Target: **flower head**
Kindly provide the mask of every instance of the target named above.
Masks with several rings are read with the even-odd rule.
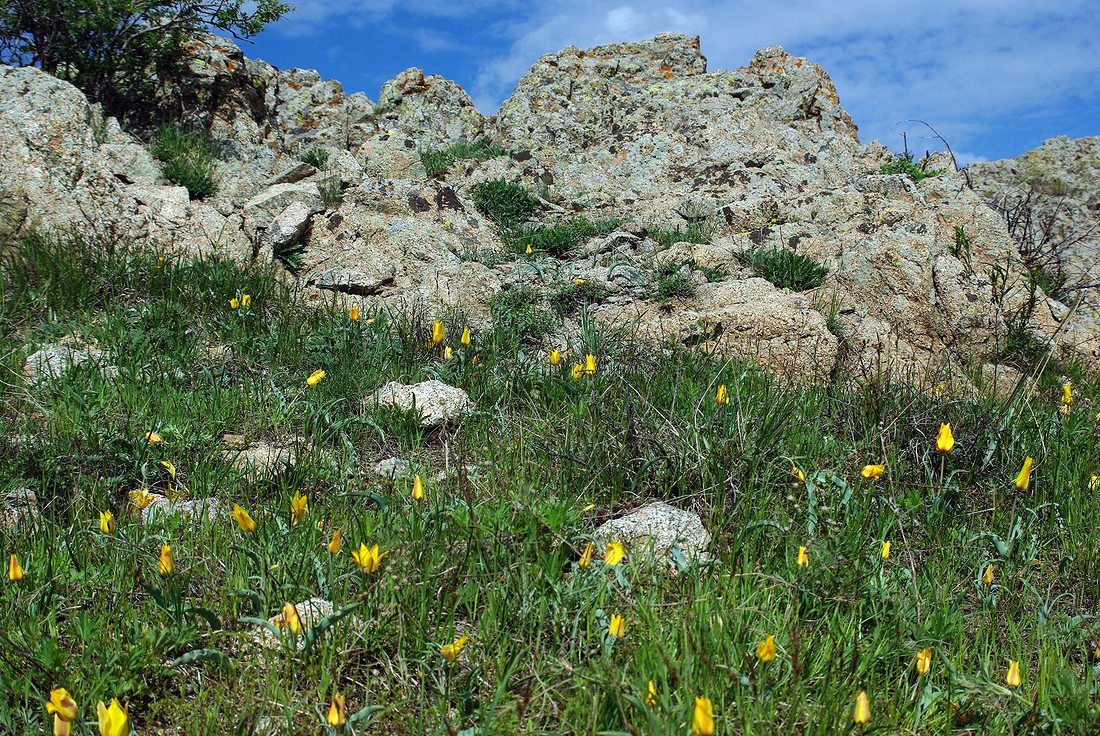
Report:
[[[240,300],[235,297],[229,300],[229,305],[232,310],[237,310],[240,306]]]
[[[800,546],[798,552],[796,564],[800,567],[808,567],[809,564],[806,546]]]
[[[109,706],[105,706],[101,700],[97,704],[98,725],[101,736],[128,736],[130,729],[127,712],[119,703],[117,699],[112,699]]]
[[[1032,466],[1033,461],[1031,457],[1027,456],[1024,461],[1022,468],[1017,476],[1015,480],[1015,488],[1021,491],[1026,491],[1029,489]]]
[[[257,526],[255,522],[246,510],[235,503],[232,512],[233,517],[242,531],[247,534],[254,532]]]
[[[623,617],[617,613],[611,616],[609,627],[609,635],[616,638],[622,638],[625,631],[625,621]]]
[[[1015,660],[1010,660],[1009,668],[1006,674],[1005,680],[1008,685],[1014,688],[1020,686],[1021,680],[1019,662]]]
[[[300,492],[296,490],[294,495],[291,500],[290,504],[292,525],[297,525],[309,511],[307,496],[303,496]]]
[[[441,646],[441,654],[447,662],[452,662],[458,657],[468,640],[467,636],[464,635],[459,637],[451,643]]]
[[[411,492],[411,498],[415,501],[423,501],[425,497],[423,479],[418,473],[414,478],[413,488]]]
[[[863,467],[861,471],[861,476],[867,480],[878,480],[883,474],[886,468],[882,465],[868,464]]]
[[[336,728],[342,727],[347,724],[345,709],[345,696],[341,694],[334,694],[326,719],[327,724],[331,727]]]
[[[594,551],[594,543],[589,542],[583,551],[578,562],[578,567],[581,569],[587,569],[590,567]]]
[[[251,304],[251,295],[246,293],[241,296],[240,304],[242,308],[249,308]]]
[[[101,533],[108,535],[113,533],[116,527],[116,523],[113,515],[110,510],[106,510],[99,513],[99,524]]]
[[[932,651],[930,648],[926,648],[917,652],[915,658],[916,672],[921,676],[927,675],[930,671]]]
[[[618,565],[625,556],[623,545],[619,541],[614,541],[608,544],[603,561],[605,565],[612,566]]]
[[[342,541],[340,529],[336,529],[333,533],[330,541],[327,546],[328,553],[333,556],[338,555],[342,547]]]
[[[1074,399],[1072,389],[1072,385],[1067,383],[1063,385],[1062,397],[1061,402],[1063,405],[1068,406],[1073,403]]]
[[[24,579],[25,573],[16,554],[12,553],[9,560],[8,575],[10,582],[18,582]]]
[[[163,439],[159,434],[154,431],[149,431],[145,433],[145,438],[149,445],[158,445],[163,443]]]
[[[988,564],[985,569],[982,578],[982,582],[986,585],[992,585],[994,581],[994,572],[992,564]]]
[[[444,361],[450,360],[453,354],[452,346],[447,346],[444,350],[443,357]]]
[[[713,715],[713,707],[710,699],[704,696],[697,696],[695,701],[692,724],[692,730],[693,736],[714,736],[715,732],[715,723]]]
[[[162,576],[169,576],[174,570],[174,562],[172,550],[170,546],[166,544],[161,547],[158,563],[158,573]]]
[[[460,338],[460,343],[464,346],[469,346],[471,343],[471,335],[470,331],[467,326],[463,331]]]
[[[938,452],[945,453],[949,453],[953,450],[955,443],[950,424],[948,423],[942,423],[939,430],[936,441],[936,448]]]
[[[78,707],[71,695],[64,687],[51,690],[50,699],[46,706],[48,712],[57,716],[62,720],[68,722],[75,720],[78,714]]]
[[[776,649],[773,635],[768,635],[764,641],[758,643],[756,647],[756,655],[759,660],[765,664],[772,662],[776,656]]]
[[[360,317],[359,309],[356,305],[352,307],[347,310],[347,315],[350,321],[358,321]]]
[[[169,473],[171,478],[175,479],[176,475],[176,469],[174,465],[171,461],[167,460],[163,460],[159,462]]]
[[[584,372],[585,374],[590,376],[595,374],[597,369],[595,356],[589,352],[585,357]]]
[[[445,328],[442,321],[435,321],[433,324],[431,341],[434,346],[442,343],[445,337]]]
[[[129,495],[134,506],[143,511],[152,501],[154,496],[143,489],[135,491],[131,491]]]
[[[379,569],[382,557],[387,553],[380,553],[378,544],[376,544],[369,548],[362,542],[358,550],[352,551],[351,556],[354,563],[362,569],[365,573],[370,574],[375,572]]]
[[[571,374],[573,379],[578,380],[583,377],[584,373],[584,366],[581,364],[574,364],[572,368]]]
[[[309,387],[315,386],[326,377],[327,373],[322,369],[317,369],[308,376],[306,382]]]
[[[882,560],[888,560],[890,556],[891,548],[891,542],[887,540],[883,540],[881,544],[881,552],[880,552]]]
[[[645,697],[645,702],[648,707],[655,708],[657,704],[657,689],[654,680],[649,680],[647,687],[647,693]]]
[[[806,479],[805,473],[801,469],[796,466],[792,466],[790,472],[791,476],[799,483],[804,483]]]
[[[288,628],[294,637],[301,635],[303,628],[301,619],[296,607],[292,603],[286,602],[282,609],[282,619],[280,628]]]
[[[551,366],[557,367],[561,361],[561,354],[560,350],[556,350],[550,351],[548,358]]]
[[[715,398],[716,405],[726,405],[730,403],[730,398],[727,386],[721,383],[718,387]]]
[[[865,725],[870,722],[870,704],[868,695],[863,689],[857,693],[853,716],[854,723],[861,725]]]
[[[525,255],[532,255],[533,251],[532,250],[532,245],[528,244],[525,249]]]
[[[1100,475],[1092,474],[1087,484],[1088,490],[1092,491],[1096,491],[1100,490]]]

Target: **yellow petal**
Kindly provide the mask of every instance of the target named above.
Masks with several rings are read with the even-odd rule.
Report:
[[[713,715],[713,707],[709,698],[702,696],[696,696],[693,714],[692,729],[693,736],[714,736],[715,732],[715,723]]]

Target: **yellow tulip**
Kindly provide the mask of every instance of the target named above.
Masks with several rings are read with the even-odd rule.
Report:
[[[175,480],[176,474],[176,469],[174,465],[171,461],[167,460],[163,460],[159,463],[167,469],[171,477]]]
[[[1025,458],[1022,468],[1017,476],[1015,480],[1015,487],[1021,491],[1027,491],[1029,488],[1033,459],[1029,456]]]
[[[308,497],[301,495],[297,489],[290,502],[292,525],[297,525],[309,511],[308,502]]]
[[[713,715],[713,707],[711,701],[706,696],[697,696],[695,701],[692,725],[692,730],[693,736],[714,736],[715,732],[715,723]]]
[[[71,695],[64,687],[51,690],[50,699],[46,707],[48,712],[67,722],[75,720],[78,714],[78,707]]]
[[[339,554],[342,548],[342,539],[340,530],[335,530],[327,547],[329,553],[334,556]]]
[[[100,700],[97,704],[98,725],[101,736],[128,736],[130,729],[127,712],[119,703],[117,699],[112,699],[109,708]]]
[[[953,449],[955,442],[952,432],[951,427],[949,423],[942,423],[939,430],[936,441],[936,450],[942,453],[950,453]]]
[[[232,515],[243,532],[249,534],[255,531],[257,525],[246,510],[235,503],[232,511]]]
[[[1019,686],[1021,683],[1021,679],[1019,666],[1019,662],[1015,660],[1010,660],[1009,668],[1006,674],[1005,680],[1008,685],[1014,688]]]
[[[53,722],[53,736],[71,736],[72,732],[72,723],[63,719],[58,715],[54,713]]]
[[[532,248],[530,244],[529,243],[526,247],[525,252],[526,255],[532,255]]]
[[[352,551],[351,556],[354,563],[358,566],[366,573],[370,574],[375,572],[379,569],[381,560],[387,553],[380,553],[377,543],[368,549],[362,542],[358,550]]]
[[[359,309],[356,305],[352,307],[347,310],[347,315],[350,321],[358,321],[360,317]]]
[[[158,445],[163,443],[163,439],[159,434],[154,431],[149,431],[145,433],[145,438],[149,444],[154,445]]]
[[[341,694],[335,694],[330,705],[326,720],[329,726],[335,728],[342,727],[347,724],[345,710],[345,696]]]
[[[870,704],[868,695],[865,691],[861,690],[857,693],[853,717],[854,724],[865,725],[870,722]]]
[[[759,660],[765,664],[772,662],[776,656],[776,649],[773,635],[768,635],[764,641],[758,643],[756,647],[756,655]]]
[[[584,373],[584,366],[581,364],[575,364],[572,368],[572,377],[574,380],[578,380],[583,377]]]
[[[327,373],[322,369],[317,369],[310,374],[307,378],[307,386],[311,387],[315,386],[326,377]]]
[[[163,255],[159,255],[156,259],[156,267],[160,268],[164,266],[165,261],[165,257]]]
[[[229,305],[232,310],[236,310],[240,307],[240,303],[239,299],[235,298],[231,298],[229,301]]]
[[[583,551],[578,563],[578,567],[581,569],[586,569],[590,567],[592,558],[594,553],[594,544],[590,541]]]
[[[445,330],[443,322],[439,321],[435,321],[433,324],[431,342],[435,345],[442,343],[445,337]]]
[[[609,635],[616,638],[622,638],[625,630],[625,621],[621,615],[616,614],[611,617],[609,625]]]
[[[468,327],[463,329],[460,339],[460,343],[464,346],[469,346],[471,343],[471,334]]]
[[[594,375],[597,369],[595,356],[589,352],[585,357],[584,372],[587,375]]]
[[[301,618],[295,606],[287,601],[282,608],[282,620],[280,628],[288,628],[293,636],[297,637],[302,634],[303,628]]]
[[[805,474],[801,469],[796,466],[792,466],[790,473],[795,480],[800,483],[804,483],[806,478]]]
[[[166,544],[161,547],[158,564],[158,573],[162,576],[170,575],[174,570],[174,563],[172,550],[170,546]]]
[[[559,350],[554,350],[549,353],[549,361],[552,366],[556,367],[560,365],[561,359],[561,354]]]
[[[16,554],[12,553],[9,560],[8,577],[11,582],[18,582],[24,579],[25,575],[25,572],[20,563]]]
[[[720,384],[717,390],[715,400],[716,404],[721,405],[726,405],[730,403],[730,398],[727,386],[724,384]]]
[[[612,566],[618,565],[625,556],[623,545],[617,541],[613,541],[607,547],[603,561],[605,565]]]
[[[458,657],[468,640],[466,635],[458,637],[453,643],[441,646],[441,653],[444,659],[448,662],[452,662]]]
[[[443,355],[443,359],[446,361],[451,359],[453,352],[451,346],[447,346],[444,351]]]
[[[111,511],[106,510],[99,513],[99,524],[101,533],[107,535],[112,534],[115,530],[116,526],[114,517]]]
[[[645,702],[648,707],[655,708],[657,704],[657,691],[655,681],[649,680],[647,688],[647,694],[645,697]]]
[[[1098,662],[1100,662],[1100,643],[1097,643],[1094,650],[1093,655],[1093,659]]]
[[[994,572],[992,564],[986,566],[982,578],[983,583],[987,585],[991,585],[994,581]]]
[[[798,551],[797,562],[796,564],[800,567],[808,567],[809,561],[808,562],[807,547],[805,546],[800,546]]]
[[[424,500],[425,496],[423,481],[420,475],[418,473],[414,478],[413,489],[412,487],[411,498],[415,501],[420,501]]]
[[[581,278],[575,278],[574,280],[574,284],[578,286],[584,285],[585,283],[585,279]]]
[[[926,648],[917,652],[915,656],[916,670],[919,676],[927,675],[930,671],[932,651],[930,648]]]
[[[1088,482],[1088,490],[1092,491],[1096,491],[1100,490],[1100,475],[1092,474]]]
[[[1062,404],[1068,406],[1073,403],[1074,399],[1071,384],[1064,384],[1063,387],[1062,400]]]
[[[153,495],[144,490],[139,490],[137,491],[131,491],[129,494],[133,504],[139,509],[144,510],[153,500]]]
[[[881,558],[884,560],[888,560],[890,556],[891,546],[891,541],[884,540],[881,544]]]
[[[871,480],[877,480],[883,475],[885,468],[883,465],[868,464],[863,467],[861,471],[861,475],[864,479]]]

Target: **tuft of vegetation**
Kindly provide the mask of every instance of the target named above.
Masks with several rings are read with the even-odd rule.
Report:
[[[710,227],[704,220],[690,222],[686,227],[680,228],[661,229],[655,228],[647,229],[647,236],[667,248],[679,242],[686,242],[700,244],[710,243],[713,235]]]
[[[322,202],[327,209],[337,209],[342,203],[344,198],[345,190],[338,177],[332,176],[324,179],[320,182],[319,189]]]
[[[607,290],[601,285],[588,281],[578,280],[561,288],[549,297],[550,304],[560,316],[569,316],[575,314],[584,307],[601,302],[607,296]]]
[[[915,182],[919,182],[927,178],[938,176],[944,173],[943,169],[926,170],[914,162],[913,153],[906,152],[898,154],[891,160],[881,165],[880,174],[900,174],[909,176]]]
[[[420,152],[420,159],[428,175],[433,176],[449,169],[457,160],[473,160],[482,161],[513,154],[510,150],[497,145],[488,137],[481,137],[472,142],[464,141],[459,141],[443,149],[424,150]]]
[[[274,247],[273,252],[274,258],[281,263],[285,268],[293,273],[297,273],[301,268],[303,262],[305,250],[305,243],[298,241]]]
[[[324,720],[336,694],[346,706],[349,733],[577,733],[688,734],[697,702],[712,705],[716,733],[1095,734],[1100,723],[1100,669],[1096,532],[1100,525],[1100,465],[1095,414],[1100,392],[1094,378],[1076,374],[1069,404],[1060,385],[1043,384],[1009,402],[875,381],[802,386],[769,378],[754,365],[675,346],[638,343],[586,323],[555,368],[536,344],[553,319],[534,289],[512,289],[496,296],[486,325],[416,308],[348,315],[341,303],[321,308],[270,270],[215,258],[189,263],[125,245],[24,234],[0,260],[0,340],[7,379],[0,383],[0,554],[8,573],[0,586],[0,734],[50,733],[49,691],[64,686],[76,704],[75,734],[95,731],[97,701],[120,700],[137,734],[332,733]],[[683,539],[656,562],[644,540],[625,540],[621,560],[594,530],[657,500],[696,515],[710,536],[697,559]],[[368,406],[362,400],[390,380],[414,383],[431,378],[462,388],[476,407],[441,430],[423,429],[411,414]],[[30,389],[20,376],[25,355],[75,332],[105,353]],[[222,435],[242,435],[245,443],[296,441],[296,464],[260,474],[237,463]],[[133,491],[219,502],[212,517],[137,512]],[[303,617],[300,636],[269,622],[286,607],[315,597],[329,603],[332,613]],[[380,477],[364,469],[389,456],[407,460],[423,482],[419,501],[412,476]],[[37,515],[11,511],[26,488],[37,497]],[[851,723],[860,692],[868,697],[870,724]],[[951,452],[936,450],[941,422],[954,430]],[[380,559],[359,566],[350,555],[376,546]],[[161,575],[162,546],[170,546],[174,568]],[[594,372],[571,374],[591,352]],[[255,526],[233,519],[236,503]]]
[[[662,302],[667,302],[676,299],[687,299],[693,297],[697,292],[691,271],[691,262],[669,262],[661,265],[655,272],[656,280],[655,286],[657,299]]]
[[[213,178],[215,155],[214,147],[205,135],[197,131],[185,130],[177,126],[167,125],[157,129],[154,142],[150,149],[153,156],[162,162],[162,171],[168,180],[187,189],[192,199],[200,199],[211,196],[217,192],[217,186]]]
[[[330,158],[330,153],[327,149],[319,147],[315,147],[303,151],[298,155],[299,160],[312,166],[320,170],[326,168]]]
[[[619,226],[619,221],[612,219],[593,222],[583,217],[577,217],[543,225],[522,225],[514,228],[506,233],[504,239],[506,247],[515,253],[525,253],[529,246],[533,254],[542,254],[558,257],[564,256],[590,238],[611,233]]]
[[[504,231],[509,231],[518,227],[529,220],[540,210],[541,204],[538,199],[522,186],[502,179],[477,182],[471,189],[471,197],[476,207],[480,211]]]
[[[756,275],[769,281],[780,288],[785,288],[795,291],[806,291],[821,286],[828,273],[828,269],[805,255],[783,248],[759,249],[755,248],[742,253],[739,257]]]

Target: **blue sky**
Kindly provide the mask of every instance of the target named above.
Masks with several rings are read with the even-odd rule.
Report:
[[[823,66],[836,83],[842,103],[859,127],[863,142],[876,138],[898,150],[901,146],[900,130],[908,129],[911,149],[939,148],[922,128],[902,121],[921,118],[931,124],[947,139],[963,163],[1016,156],[1059,134],[1074,137],[1100,134],[1100,0],[638,0],[629,2],[478,0],[296,0],[297,10],[245,46],[245,53],[283,68],[310,67],[376,100],[381,83],[412,65],[454,80],[468,91],[484,114],[493,114],[519,78],[541,56],[571,44],[581,47],[646,38],[667,30],[698,34],[711,71],[746,65],[756,49],[776,43]]]

